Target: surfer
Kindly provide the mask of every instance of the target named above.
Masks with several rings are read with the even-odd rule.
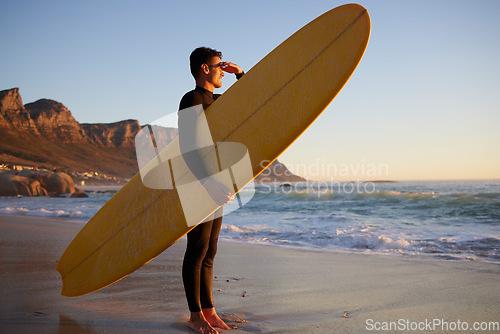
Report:
[[[211,48],[201,47],[194,50],[190,56],[190,70],[196,82],[195,89],[186,93],[180,101],[179,112],[179,141],[185,162],[198,180],[203,180],[202,184],[216,203],[222,206],[228,203],[233,199],[231,194],[225,186],[210,178],[202,163],[202,158],[199,154],[194,144],[196,132],[196,120],[199,115],[192,107],[201,104],[205,111],[221,94],[213,94],[214,89],[222,86],[222,79],[224,72],[236,74],[237,80],[244,74],[243,70],[236,64],[229,62],[222,62],[222,53]],[[187,246],[183,263],[182,274],[184,287],[190,313],[188,327],[199,333],[219,333],[214,328],[231,329],[217,314],[214,305],[212,293],[213,277],[213,262],[216,254],[218,238],[222,221],[222,207],[205,222],[197,226],[187,234]]]

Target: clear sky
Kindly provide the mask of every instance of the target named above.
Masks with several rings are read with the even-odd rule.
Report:
[[[500,178],[500,1],[494,0],[431,0],[425,1],[367,0],[358,2],[367,8],[372,20],[372,33],[365,56],[349,82],[322,115],[279,159],[293,170],[311,179],[357,180],[390,179],[396,180]],[[63,102],[80,123],[108,123],[126,119],[137,119],[144,124],[176,111],[182,95],[195,86],[190,74],[188,58],[191,51],[198,46],[208,46],[224,51],[224,60],[233,61],[248,70],[285,39],[317,16],[346,2],[342,1],[224,1],[214,2],[192,1],[29,1],[3,1],[0,13],[1,40],[0,65],[0,90],[19,87],[25,104],[44,97]],[[222,92],[236,80],[229,74],[224,80]]]

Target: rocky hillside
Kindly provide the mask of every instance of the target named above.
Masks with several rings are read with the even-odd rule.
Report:
[[[128,120],[110,124],[81,124],[75,120],[71,113],[62,103],[47,99],[41,99],[35,102],[24,105],[18,88],[0,91],[0,130],[2,134],[0,142],[0,163],[21,165],[69,171],[92,171],[122,178],[129,178],[137,172],[134,143],[135,135],[141,128],[137,120]]]
[[[74,172],[96,172],[124,179],[129,178],[138,172],[135,150],[135,136],[141,128],[137,120],[127,120],[109,124],[80,124],[62,103],[47,99],[43,99],[24,105],[18,88],[0,91],[0,164],[20,165]],[[286,167],[278,162],[273,162],[271,171],[265,171],[257,180],[270,182],[303,181],[303,179],[291,174]],[[170,137],[176,136],[177,129],[171,129]]]

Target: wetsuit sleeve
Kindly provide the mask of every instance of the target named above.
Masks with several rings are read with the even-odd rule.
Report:
[[[209,176],[208,171],[204,168],[203,160],[195,145],[196,121],[199,115],[197,114],[196,110],[187,108],[201,104],[203,101],[201,97],[197,94],[188,94],[183,97],[180,103],[178,115],[179,141],[181,153],[188,167],[198,180],[201,180]]]

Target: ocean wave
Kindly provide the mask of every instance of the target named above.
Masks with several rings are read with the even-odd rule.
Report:
[[[475,194],[474,197],[480,199],[487,199],[496,200],[500,201],[500,193],[477,193],[479,194]]]
[[[70,198],[69,196],[59,197],[6,197],[0,199],[0,214],[7,214],[46,217],[63,217],[67,218],[90,219],[110,198],[113,194],[102,194],[90,193],[88,198]]]
[[[407,250],[411,246],[411,242],[403,238],[394,239],[390,237],[382,235],[344,235],[340,236],[338,241],[331,246],[341,246],[346,248],[373,250],[385,251],[388,250]]]
[[[339,247],[351,249],[392,250],[402,250],[407,249],[411,246],[411,242],[403,238],[394,238],[384,235],[378,235],[372,232],[370,227],[358,228],[351,228],[343,230],[337,229],[334,234],[313,229],[309,230],[297,229],[289,231],[284,231],[264,225],[260,225],[249,227],[240,227],[233,225],[223,225],[221,234],[225,237],[233,239],[249,241],[256,243],[290,244],[309,247],[318,247],[335,248]]]
[[[500,261],[500,239],[493,235],[481,237],[474,233],[470,234],[462,232],[457,233],[453,236],[443,237],[442,231],[433,228],[422,233],[406,231],[397,227],[389,233],[385,231],[389,228],[383,224],[373,225],[368,225],[361,223],[347,223],[348,219],[340,219],[336,228],[329,228],[325,224],[322,229],[309,224],[309,228],[300,224],[279,227],[266,225],[222,225],[221,238],[260,244],[270,244],[312,248],[331,249],[355,252],[364,252],[390,254],[428,254],[442,259],[459,260],[479,260],[495,262]]]
[[[0,209],[0,214],[24,215],[28,216],[47,217],[55,217],[78,218],[87,218],[82,211],[78,210],[59,210],[55,209],[53,210],[42,208],[36,208],[14,207],[5,207]]]
[[[500,193],[467,193],[443,194],[433,191],[427,191],[415,192],[391,190],[387,191],[379,190],[374,190],[366,191],[361,188],[359,190],[350,188],[348,191],[342,191],[342,189],[332,188],[299,187],[295,188],[265,187],[256,187],[256,196],[281,199],[287,198],[304,199],[322,200],[349,199],[368,200],[372,199],[379,200],[426,200],[433,199],[461,202],[475,202],[485,200],[490,200],[500,203]]]
[[[277,184],[269,186],[257,185],[255,196],[244,207],[225,216],[221,232],[221,238],[246,242],[321,249],[330,249],[352,252],[364,252],[390,254],[417,254],[445,259],[471,259],[500,263],[500,182],[436,182],[377,184],[373,191],[344,192],[359,185],[355,183],[336,184],[328,189],[324,184],[297,184],[290,187],[281,187]],[[8,214],[74,218],[87,221],[111,198],[112,194],[89,193],[89,198],[0,198],[0,214]]]

